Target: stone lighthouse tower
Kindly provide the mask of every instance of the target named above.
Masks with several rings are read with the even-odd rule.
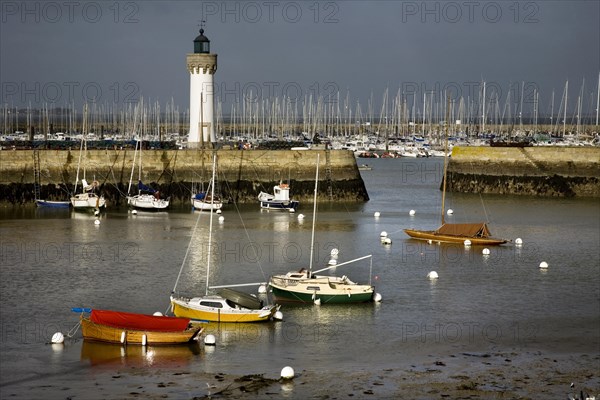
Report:
[[[212,147],[216,140],[214,124],[214,85],[213,78],[217,68],[217,54],[210,54],[210,41],[204,34],[204,29],[200,29],[200,35],[195,38],[194,43],[194,53],[187,54],[187,68],[190,74],[190,122],[188,140],[188,148],[196,148],[200,147],[205,148]]]

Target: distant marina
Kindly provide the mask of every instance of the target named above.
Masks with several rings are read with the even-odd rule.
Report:
[[[442,149],[446,114],[448,114],[448,130],[451,144],[478,145],[513,143],[536,145],[600,146],[599,108],[600,76],[596,92],[586,96],[584,81],[575,100],[569,99],[568,80],[560,96],[553,91],[545,103],[541,103],[539,90],[523,83],[518,91],[511,88],[503,102],[497,85],[486,88],[486,82],[481,82],[472,97],[458,97],[450,92],[427,91],[418,99],[419,92],[390,94],[389,88],[385,90],[378,105],[372,95],[366,106],[346,93],[310,94],[300,98],[282,97],[266,98],[250,92],[241,93],[237,102],[224,105],[219,98],[215,99],[214,116],[215,146],[241,146],[245,149],[268,147],[271,142],[290,143],[287,147],[327,143],[334,149],[350,149],[354,151],[407,152],[406,156],[423,155]],[[5,148],[63,148],[85,139],[93,149],[112,145],[135,146],[135,140],[143,140],[163,148],[187,148],[190,126],[190,111],[175,105],[172,99],[165,104],[141,98],[137,102],[119,105],[88,103],[79,109],[75,104],[60,106],[51,103],[37,109],[30,107],[22,108],[3,103],[0,124],[0,147]],[[84,108],[90,111],[84,119]],[[87,127],[83,133],[84,121]]]

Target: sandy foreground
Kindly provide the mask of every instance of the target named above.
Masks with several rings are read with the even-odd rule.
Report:
[[[215,373],[192,371],[185,365],[156,368],[142,365],[124,365],[118,362],[82,366],[78,370],[4,385],[0,389],[0,398],[5,399],[264,399],[292,398],[305,399],[530,399],[559,399],[580,398],[581,393],[600,399],[600,354],[555,354],[502,352],[450,353],[444,355],[426,355],[420,363],[405,363],[399,354],[398,366],[384,366],[357,371],[336,370],[328,371],[295,368],[295,378],[288,381],[281,380],[279,366],[271,371],[253,371],[250,364],[246,375],[233,375],[225,371]]]

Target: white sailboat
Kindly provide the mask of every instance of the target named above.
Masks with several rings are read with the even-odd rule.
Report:
[[[346,276],[339,277],[335,276],[317,275],[318,273],[365,259],[371,259],[371,255],[362,257],[315,271],[312,270],[314,254],[314,242],[316,215],[319,155],[317,155],[317,164],[314,195],[313,224],[312,228],[309,269],[302,268],[297,271],[291,271],[285,274],[272,276],[269,283],[276,300],[281,301],[324,304],[329,303],[355,303],[368,302],[375,299],[380,300],[380,296],[374,292],[374,287],[370,284],[359,284],[352,281]]]
[[[69,199],[75,210],[95,209],[97,210],[106,206],[106,202],[103,196],[99,196],[93,191],[99,187],[99,183],[95,180],[89,185],[86,179],[86,161],[83,162],[83,177],[81,181],[82,193],[77,193],[77,188],[79,181],[79,174],[82,161],[82,155],[87,153],[87,141],[86,137],[87,127],[87,104],[84,109],[82,139],[81,143],[76,178],[74,188],[74,195]]]
[[[215,211],[219,213],[223,206],[222,198],[217,194],[213,195],[212,184],[214,183],[210,182],[207,191],[201,190],[198,191],[194,190],[192,194],[191,199],[192,205],[195,210],[206,211]],[[217,168],[214,165],[213,168]]]
[[[170,200],[160,198],[160,192],[143,184],[141,179],[142,175],[142,141],[140,140],[136,142],[136,147],[134,153],[134,157],[128,191],[130,193],[135,165],[136,154],[139,146],[139,166],[138,189],[138,194],[131,196],[131,195],[127,197],[128,205],[134,208],[146,210],[165,210],[169,205]]]
[[[252,295],[234,290],[229,287],[209,287],[209,282],[212,251],[212,240],[213,214],[211,211],[210,215],[207,264],[206,271],[206,288],[205,295],[191,298],[176,294],[177,281],[170,297],[171,307],[173,314],[178,317],[189,318],[195,320],[221,322],[260,322],[269,321],[280,308],[276,305],[263,305],[263,301]],[[214,186],[216,159],[216,154],[213,158],[213,173],[212,173],[210,198],[215,199]],[[221,288],[219,295],[208,295],[210,288]],[[195,242],[190,239],[190,245]]]

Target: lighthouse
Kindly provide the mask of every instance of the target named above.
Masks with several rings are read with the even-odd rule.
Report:
[[[190,122],[188,140],[188,148],[203,148],[212,147],[216,140],[214,124],[214,85],[213,78],[217,68],[217,54],[210,54],[210,41],[204,34],[204,29],[199,30],[200,35],[195,38],[194,43],[194,53],[187,54],[187,68],[190,74]]]

